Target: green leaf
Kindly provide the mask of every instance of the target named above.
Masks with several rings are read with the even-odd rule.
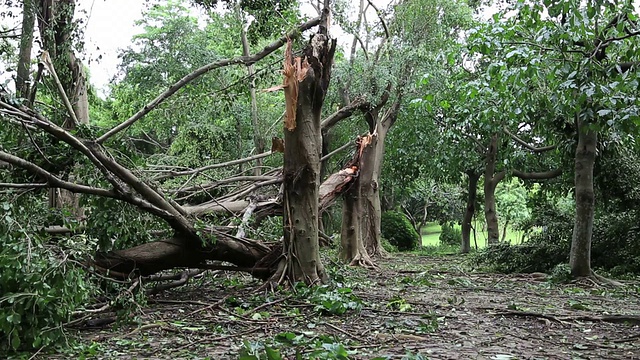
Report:
[[[268,360],[283,360],[283,358],[281,354],[276,350],[268,346],[265,346],[265,350],[267,357]]]

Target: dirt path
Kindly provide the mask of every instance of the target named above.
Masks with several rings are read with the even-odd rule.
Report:
[[[609,290],[589,283],[561,285],[538,281],[530,276],[509,276],[468,272],[457,257],[428,257],[398,255],[392,259],[383,261],[379,273],[337,266],[333,278],[342,290],[323,289],[304,296],[286,292],[279,294],[256,294],[258,283],[248,277],[226,274],[208,275],[190,285],[151,298],[148,304],[142,307],[130,325],[107,329],[80,330],[84,345],[74,354],[47,355],[39,358],[60,359],[77,358],[108,359],[238,359],[240,352],[262,354],[242,359],[267,359],[262,344],[279,349],[285,359],[294,359],[297,350],[301,359],[371,359],[377,357],[392,359],[596,359],[640,359],[640,289],[638,285]]]

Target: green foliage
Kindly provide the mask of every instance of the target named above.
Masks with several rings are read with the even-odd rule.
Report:
[[[527,205],[527,189],[522,185],[518,179],[515,178],[510,181],[504,181],[498,184],[496,191],[496,204],[500,216],[500,220],[507,222],[518,228],[530,218],[530,211]]]
[[[450,222],[446,222],[441,225],[442,230],[440,234],[439,239],[441,245],[450,246],[460,246],[462,239],[462,232],[460,228],[454,226],[454,224]]]
[[[560,263],[553,268],[550,274],[550,281],[557,283],[567,283],[571,278],[571,270],[569,265],[565,263]]]
[[[39,222],[32,203],[19,204],[2,202],[0,206],[2,213],[0,217],[0,265],[3,269],[0,273],[0,340],[0,351],[28,350],[56,344],[63,335],[62,324],[68,321],[72,311],[83,306],[96,291],[95,286],[87,280],[87,275],[72,259],[83,257],[96,248],[95,240],[85,236],[78,236],[60,239],[54,244],[34,230]]]
[[[362,300],[354,294],[351,288],[347,287],[320,286],[314,287],[308,287],[301,283],[296,289],[299,297],[307,300],[315,305],[315,310],[324,315],[342,315],[349,311],[359,312],[362,308],[363,304]]]
[[[413,250],[420,245],[420,237],[405,215],[396,211],[387,211],[382,214],[381,221],[381,229],[382,237],[388,240],[393,245],[397,247],[401,251]]]
[[[381,244],[384,250],[390,253],[395,253],[399,251],[397,247],[389,242],[390,241],[385,238],[383,238],[382,237]]]

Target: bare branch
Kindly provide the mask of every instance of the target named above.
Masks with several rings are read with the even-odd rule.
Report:
[[[372,2],[371,0],[367,0],[370,6],[375,10],[377,15],[381,22],[385,32],[386,38],[389,39],[390,37],[390,33],[385,21],[383,17],[382,16],[382,11],[377,8]]]
[[[317,17],[301,25],[295,30],[289,33],[278,40],[268,45],[260,52],[252,56],[242,56],[230,59],[221,60],[204,66],[185,76],[162,93],[127,120],[113,128],[101,136],[95,142],[102,143],[117,133],[139,120],[155,108],[180,89],[195,79],[212,70],[230,65],[241,64],[248,66],[255,63],[273,52],[285,44],[288,39],[295,38],[303,31],[320,24],[321,18]]]
[[[351,141],[334,150],[321,158],[320,161],[324,161],[336,154],[356,144],[352,141]]]
[[[47,69],[51,74],[56,84],[59,94],[60,95],[72,121],[74,127],[77,126],[78,122],[75,112],[66,93],[62,84],[56,72],[52,62],[49,56],[48,51],[44,51],[41,56],[41,60],[47,68]]]
[[[45,183],[0,183],[0,188],[18,188],[29,189],[42,188],[46,188],[50,187],[49,184]]]
[[[169,171],[168,174],[162,175],[155,178],[154,180],[162,180],[168,178],[198,174],[204,171],[241,164],[266,157],[267,157],[274,153],[272,151],[268,151],[263,153],[254,155],[246,158],[229,161],[227,162],[210,165],[195,169],[183,171],[175,172],[177,171]]]
[[[511,133],[507,128],[504,128],[503,130],[505,134],[509,135],[512,139],[522,146],[528,150],[532,152],[537,153],[545,152],[553,150],[557,148],[557,145],[553,145],[542,147],[535,147],[523,140],[515,134]]]
[[[364,97],[358,97],[349,104],[343,107],[331,115],[324,119],[321,123],[321,129],[325,130],[329,129],[335,125],[340,121],[349,117],[353,115],[356,110],[361,109],[368,105],[365,101]]]

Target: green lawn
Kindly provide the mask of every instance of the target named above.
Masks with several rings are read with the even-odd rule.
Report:
[[[421,229],[422,241],[422,246],[439,246],[439,237],[441,230],[440,225],[436,222],[431,222]],[[476,239],[478,248],[486,247],[487,231],[482,231],[482,227],[483,221],[477,220],[473,222],[473,226],[476,230]],[[506,241],[513,243],[520,243],[522,239],[523,233],[522,231],[516,231],[507,226],[507,234]],[[471,246],[475,247],[474,239],[472,230],[471,239]],[[500,228],[500,237],[502,238],[502,225]],[[456,228],[460,228],[460,225],[455,225]]]

